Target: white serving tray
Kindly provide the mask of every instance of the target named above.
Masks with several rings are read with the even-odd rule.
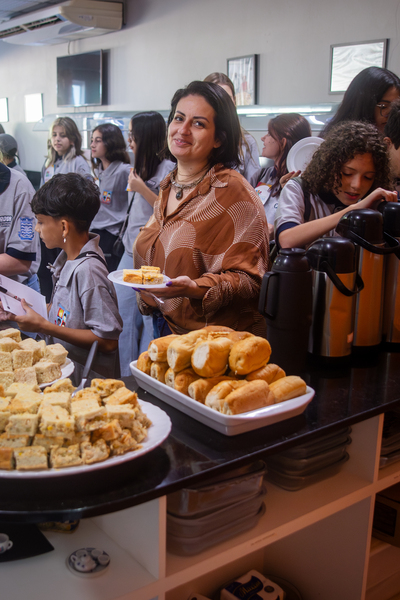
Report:
[[[238,415],[225,415],[163,384],[136,368],[137,360],[130,364],[131,371],[141,388],[191,417],[219,432],[226,435],[231,436],[254,430],[298,415],[302,413],[315,395],[315,391],[308,385],[306,394],[284,402]]]

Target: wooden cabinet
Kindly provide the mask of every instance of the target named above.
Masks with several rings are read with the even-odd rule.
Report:
[[[373,512],[376,493],[400,481],[400,462],[379,470],[380,442],[384,415],[382,414],[352,425],[352,442],[348,448],[350,458],[336,475],[297,492],[284,491],[267,481],[266,512],[255,528],[192,557],[182,557],[170,554],[166,549],[166,496],[125,510],[83,520],[74,535],[47,533],[56,551],[32,559],[0,564],[1,595],[4,600],[21,600],[28,589],[31,600],[68,600],[75,598],[82,600],[186,600],[193,591],[211,597],[216,589],[229,580],[254,567],[267,575],[277,575],[293,583],[307,600],[362,600],[375,600],[378,581],[374,574],[377,569],[377,556],[387,548],[370,550]],[[111,555],[110,567],[100,576],[89,578],[72,574],[66,567],[66,558],[75,549],[93,546],[100,547]],[[391,589],[398,584],[392,573],[393,584],[379,599],[386,600],[395,594]],[[400,549],[395,549],[396,557],[400,556]]]

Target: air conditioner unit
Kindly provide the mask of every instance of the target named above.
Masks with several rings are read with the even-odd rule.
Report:
[[[0,23],[0,39],[9,43],[23,45],[50,45],[63,43],[88,37],[93,37],[121,29],[123,18],[123,2],[105,2],[94,0],[71,0],[44,10],[37,11]]]

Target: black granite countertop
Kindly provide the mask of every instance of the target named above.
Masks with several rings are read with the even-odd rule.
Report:
[[[400,352],[382,351],[352,359],[351,367],[322,367],[311,364],[304,376],[307,382],[317,393],[302,415],[246,433],[228,437],[189,417],[146,392],[140,390],[139,397],[160,407],[171,417],[172,432],[162,445],[145,455],[112,468],[95,471],[89,474],[60,477],[55,479],[9,480],[0,477],[0,521],[35,522],[54,520],[70,520],[113,512],[148,501],[194,483],[200,483],[210,477],[305,441],[329,431],[345,427],[374,416],[396,406],[400,401]],[[127,387],[138,389],[134,377],[124,378]]]

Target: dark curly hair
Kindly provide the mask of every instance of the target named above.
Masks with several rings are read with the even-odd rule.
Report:
[[[302,175],[305,188],[313,195],[317,195],[323,192],[338,192],[342,184],[341,173],[343,165],[358,155],[370,153],[372,156],[376,172],[370,191],[379,187],[389,190],[393,190],[389,167],[389,162],[386,145],[381,135],[377,130],[375,126],[367,123],[352,121],[347,121],[339,124],[331,130],[326,139],[319,147]]]

